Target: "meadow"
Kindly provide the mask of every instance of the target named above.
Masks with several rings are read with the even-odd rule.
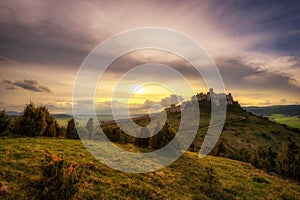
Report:
[[[210,166],[213,167],[216,173],[217,182],[213,186],[213,190],[217,191],[218,195],[218,199],[297,199],[300,195],[300,184],[291,180],[281,178],[274,174],[269,174],[252,166],[248,163],[241,162],[223,158],[210,156],[200,159],[197,153],[187,152],[179,159],[168,167],[151,173],[139,174],[126,173],[114,170],[104,165],[90,155],[80,140],[74,140],[58,138],[0,138],[0,161],[1,165],[0,178],[1,188],[0,199],[20,199],[31,198],[25,186],[28,181],[34,180],[41,176],[41,170],[40,165],[46,154],[54,154],[64,158],[66,167],[72,162],[76,162],[78,166],[77,170],[80,178],[79,191],[73,199],[212,199],[211,195],[207,192],[207,182],[205,178],[206,174],[205,169]],[[138,147],[131,144],[124,145],[119,143],[125,148],[134,151],[139,151]]]
[[[291,127],[298,128],[300,129],[300,117],[298,116],[289,116],[281,114],[273,114],[267,117],[270,117],[268,118],[274,121],[279,123],[284,124]]]

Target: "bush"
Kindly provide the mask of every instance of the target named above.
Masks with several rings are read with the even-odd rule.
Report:
[[[263,183],[270,184],[270,182],[264,178],[259,176],[254,176],[252,179],[252,181],[259,183]]]
[[[267,170],[265,171],[270,172],[275,171],[276,167],[276,165],[277,153],[273,151],[271,147],[263,148],[265,147],[259,147],[252,153],[251,158],[251,164],[256,167],[260,169]]]
[[[144,148],[149,146],[150,142],[150,133],[147,127],[142,127],[140,131],[139,132],[138,136],[135,140],[134,144],[136,145]]]
[[[42,177],[34,180],[29,181],[27,185],[29,194],[28,194],[31,198],[33,195],[35,199],[51,200],[56,199],[71,199],[75,195],[78,190],[78,186],[79,180],[76,173],[76,163],[72,163],[67,169],[64,169],[64,160],[61,158],[53,154],[49,154],[51,155],[46,155],[46,157],[42,164],[41,168],[42,172]]]
[[[224,144],[220,139],[219,142],[218,142],[210,153],[210,155],[212,155],[220,157],[225,157],[227,153],[227,152],[226,148]]]
[[[251,158],[251,156],[249,152],[249,151],[244,148],[240,149],[239,148],[237,155],[238,156],[237,160],[245,162],[250,162]]]
[[[169,123],[170,122],[166,122],[163,128],[155,135],[150,138],[150,145],[152,149],[159,149],[165,146],[175,137],[176,133]]]
[[[284,200],[297,200],[298,198],[291,194],[286,193],[282,193],[280,196],[281,199]]]
[[[107,137],[111,142],[120,142],[121,140],[121,130],[117,127],[111,128],[105,127],[101,128],[103,129],[103,131]]]
[[[43,106],[35,107],[35,105],[31,102],[31,103],[26,105],[23,111],[14,121],[11,130],[15,133],[24,136],[34,137],[37,136],[44,136],[53,137],[57,135],[57,132],[61,131],[60,130],[60,128],[56,121],[54,117],[51,116],[47,108]]]
[[[213,170],[215,169],[211,166],[205,168],[205,172],[203,180],[206,185],[206,189],[211,197],[215,197],[218,192],[219,181],[218,181],[215,170]]]
[[[5,112],[5,110],[1,110],[3,111],[0,111],[0,133],[1,133],[7,130],[8,127],[10,123],[10,119],[9,117]]]
[[[293,178],[297,180],[300,180],[300,160],[299,147],[296,143],[296,142],[290,140],[283,148],[283,149],[282,153],[278,156],[277,163],[277,172],[285,177]]]

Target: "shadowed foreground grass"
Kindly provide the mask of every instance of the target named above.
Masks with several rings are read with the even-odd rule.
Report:
[[[265,172],[252,167],[250,164],[217,157],[208,156],[202,159],[198,158],[196,153],[187,152],[181,158],[171,165],[159,171],[143,174],[136,174],[126,173],[114,170],[102,164],[90,155],[83,145],[79,140],[56,139],[42,138],[13,138],[9,139],[0,139],[0,199],[25,199],[27,191],[25,185],[28,181],[41,176],[40,164],[46,153],[50,153],[64,157],[66,166],[73,161],[77,162],[80,181],[79,192],[75,195],[75,199],[210,199],[211,197],[207,192],[207,184],[204,180],[205,172],[205,167],[212,166],[215,170],[219,184],[213,187],[220,193],[218,197],[225,199],[297,199],[300,195],[300,184],[292,181],[281,178],[275,175],[270,175]],[[134,151],[136,147],[129,145],[122,147]]]

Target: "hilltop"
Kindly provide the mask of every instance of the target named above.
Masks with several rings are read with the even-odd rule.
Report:
[[[220,141],[231,151],[235,152],[243,148],[247,149],[250,151],[254,149],[259,146],[270,146],[277,151],[281,150],[285,142],[287,142],[289,138],[296,142],[300,143],[300,131],[298,128],[294,128],[272,121],[266,117],[261,116],[257,116],[245,110],[238,104],[227,105],[227,110],[226,119],[222,133],[220,137]],[[210,119],[210,103],[204,100],[199,101],[200,117],[200,123],[197,136],[194,141],[194,146],[199,149],[205,136]],[[174,127],[178,127],[180,122],[180,113],[169,113],[169,119],[175,119],[171,121]]]

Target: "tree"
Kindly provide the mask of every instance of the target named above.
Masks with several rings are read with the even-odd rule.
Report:
[[[27,136],[33,137],[38,136],[46,136],[51,137],[56,136],[56,133],[59,129],[60,128],[57,123],[54,117],[51,116],[47,108],[43,106],[35,107],[35,106],[31,101],[30,104],[27,104],[24,109],[18,117],[14,120],[12,128],[12,132],[22,135]]]
[[[216,156],[221,157],[225,157],[227,153],[226,147],[225,147],[224,143],[220,140],[213,149],[210,154]]]
[[[252,153],[251,158],[251,164],[256,167],[260,169],[266,170],[268,172],[274,171],[276,167],[276,163],[277,153],[273,151],[271,147],[269,147],[265,148],[260,146]]]
[[[66,128],[59,125],[57,121],[55,119],[55,126],[56,132],[56,136],[67,136],[65,135],[66,133]]]
[[[5,112],[5,110],[1,110],[3,111],[0,111],[0,133],[5,132],[3,131],[7,130],[8,127],[10,123],[10,119],[9,117]]]
[[[248,150],[247,151],[244,147],[240,149],[239,148],[237,155],[238,158],[236,159],[244,162],[250,162],[251,158],[251,155]]]
[[[142,127],[139,132],[138,136],[135,140],[135,145],[139,146],[144,148],[149,146],[150,137],[150,133],[147,127]]]
[[[94,128],[93,123],[93,118],[90,118],[87,123],[86,126],[87,132],[88,130],[88,134],[87,138],[89,139],[93,139],[93,132]]]
[[[66,138],[73,139],[80,139],[76,129],[75,122],[75,121],[73,118],[69,120],[68,123],[66,133]]]
[[[294,178],[300,180],[300,161],[299,146],[295,143],[297,142],[291,141],[289,138],[289,142],[283,147],[283,149],[282,153],[278,156],[277,163],[278,165],[277,170],[279,173],[280,174],[286,177]]]
[[[34,137],[40,135],[41,130],[37,130],[42,127],[36,124],[35,107],[35,106],[31,101],[30,104],[27,104],[24,109],[24,111],[20,114],[19,119],[17,122],[19,123],[17,126],[17,130],[15,130],[17,133],[22,135]]]
[[[205,169],[204,179],[204,182],[208,184],[208,191],[211,195],[215,196],[215,195],[217,192],[217,187],[219,183],[219,182],[217,178],[216,173],[213,167],[211,166],[207,167]]]
[[[47,126],[45,130],[43,135],[46,136],[53,137],[57,136],[57,133],[59,130],[60,129],[54,117],[53,117],[49,115],[47,117],[46,115],[46,120]]]
[[[170,122],[166,122],[162,129],[155,135],[150,138],[150,145],[152,149],[159,149],[165,146],[175,137],[176,133],[169,123]]]

